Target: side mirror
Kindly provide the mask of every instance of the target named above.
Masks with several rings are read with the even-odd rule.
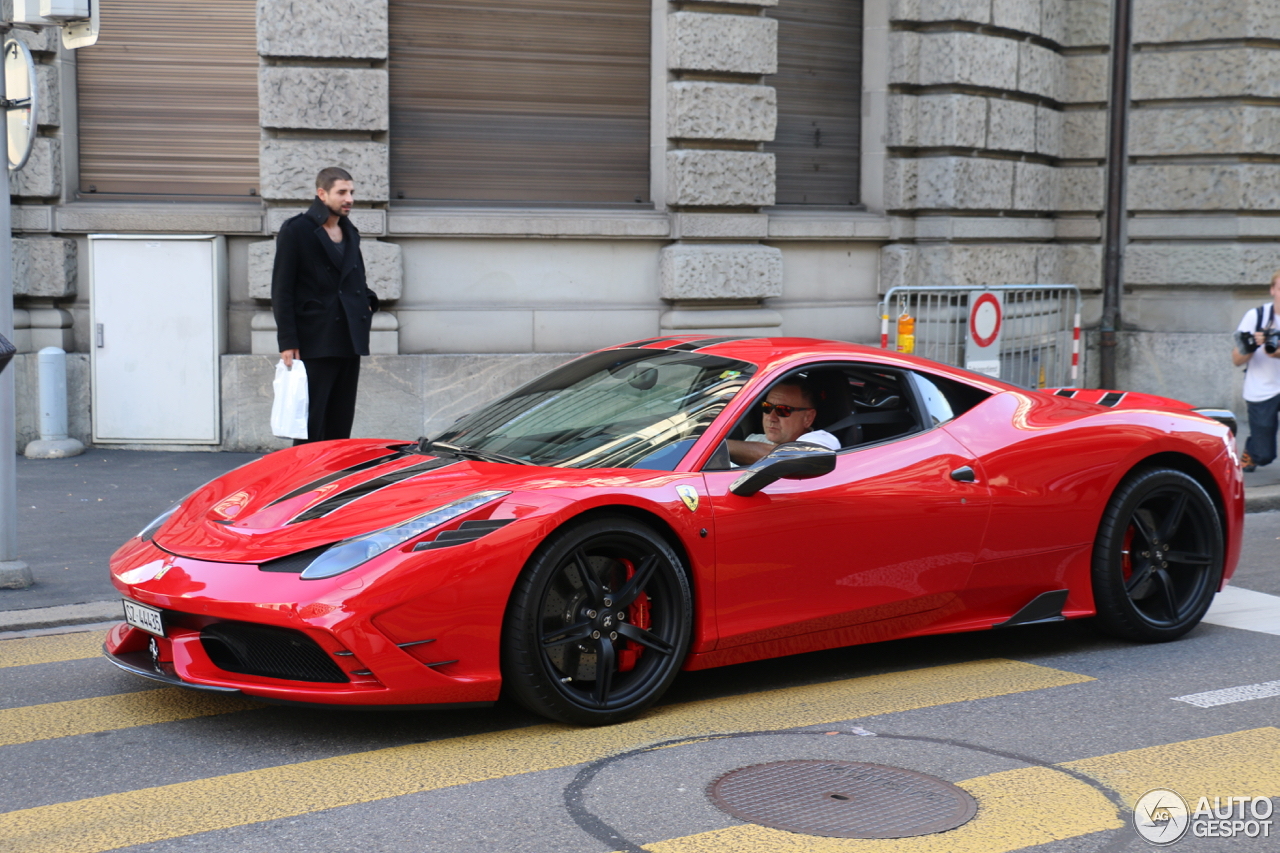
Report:
[[[730,487],[730,492],[738,496],[747,497],[755,494],[766,486],[780,479],[809,479],[830,473],[835,469],[836,459],[835,451],[820,445],[804,442],[789,442],[780,445],[744,472]]]

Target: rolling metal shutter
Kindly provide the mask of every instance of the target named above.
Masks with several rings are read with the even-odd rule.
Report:
[[[106,13],[99,43],[76,51],[79,123],[80,195],[91,199],[111,195],[248,196],[258,188],[259,121],[257,83],[259,61],[256,48],[255,0],[219,0],[215,3],[192,0],[112,0]]]
[[[785,0],[767,12],[779,22],[778,47],[778,73],[766,80],[777,89],[778,125],[775,140],[764,147],[777,156],[777,204],[848,205],[860,203],[860,120],[863,0]]]
[[[406,200],[632,204],[649,201],[650,0],[390,0],[391,181],[393,198]]]

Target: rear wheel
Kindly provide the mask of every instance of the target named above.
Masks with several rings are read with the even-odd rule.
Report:
[[[504,685],[511,696],[534,712],[563,722],[591,725],[608,724],[630,717],[657,701],[677,675],[689,646],[692,612],[688,582],[677,555],[661,536],[643,524],[619,516],[589,521],[560,531],[540,547],[522,572],[508,606],[504,628],[502,666]]]
[[[1183,472],[1162,467],[1137,471],[1121,483],[1105,511],[1093,552],[1093,583],[1098,625],[1104,632],[1121,638],[1148,642],[1173,640],[1183,635],[1201,621],[1217,589],[1223,570],[1223,531],[1212,501],[1201,484]]]

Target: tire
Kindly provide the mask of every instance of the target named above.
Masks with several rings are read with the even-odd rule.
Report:
[[[535,553],[520,575],[507,609],[502,641],[502,668],[504,687],[510,696],[534,712],[561,722],[583,725],[605,725],[634,716],[660,699],[678,673],[689,648],[692,619],[691,594],[681,561],[663,537],[641,523],[623,517],[605,517],[568,527],[551,536]]]
[[[1093,553],[1092,581],[1099,629],[1113,637],[1146,642],[1163,642],[1179,638],[1199,623],[1210,605],[1222,576],[1224,555],[1223,530],[1213,503],[1203,487],[1189,475],[1173,469],[1154,468],[1137,471],[1124,480],[1111,499],[1103,515]]]

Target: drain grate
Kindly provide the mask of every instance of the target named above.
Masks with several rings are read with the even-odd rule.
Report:
[[[875,839],[902,838],[937,833],[961,826],[976,814],[977,802],[962,789],[946,781],[914,771],[869,763],[822,760],[793,760],[747,766],[722,775],[709,786],[708,795],[714,805],[741,820],[793,832],[826,837]]]

